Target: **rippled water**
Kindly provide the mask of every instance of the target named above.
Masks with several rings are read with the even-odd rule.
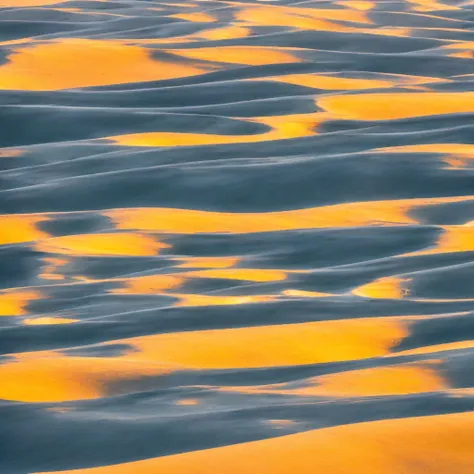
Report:
[[[5,474],[68,472],[87,474],[473,474],[474,461],[474,1],[438,0],[245,1],[71,0],[0,0],[0,248],[2,273],[0,299],[0,473]]]

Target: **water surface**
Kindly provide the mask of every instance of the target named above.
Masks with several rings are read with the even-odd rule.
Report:
[[[227,1],[89,0],[0,0],[0,418],[0,473],[6,474],[46,473],[107,474],[314,474],[473,474],[474,461],[474,1],[451,0]]]

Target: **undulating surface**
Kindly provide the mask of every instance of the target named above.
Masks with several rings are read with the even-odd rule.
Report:
[[[0,0],[0,473],[7,474],[68,472],[89,474],[473,474],[474,463],[474,1],[446,0],[235,1],[219,0],[109,0]]]

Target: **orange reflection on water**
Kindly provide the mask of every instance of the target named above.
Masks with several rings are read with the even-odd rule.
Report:
[[[22,155],[26,152],[22,149],[7,148],[3,148],[5,149],[0,148],[0,158],[4,158],[17,157]]]
[[[13,8],[22,7],[36,7],[45,6],[63,3],[69,2],[71,0],[0,0],[0,7],[4,7],[8,8],[9,7]]]
[[[192,22],[215,22],[216,20],[214,17],[206,13],[202,12],[192,12],[188,13],[184,13],[171,15],[172,18],[175,18],[184,20]]]
[[[332,294],[328,293],[314,291],[310,291],[294,289],[287,289],[282,292],[283,295],[286,296],[301,298],[316,298],[333,296]]]
[[[211,25],[213,26],[194,33],[182,36],[176,36],[160,38],[136,38],[124,40],[118,39],[107,40],[120,45],[141,45],[145,46],[150,45],[162,45],[179,43],[194,42],[205,40],[211,41],[216,40],[234,39],[243,38],[251,35],[251,29],[236,25],[224,26],[219,26]],[[211,69],[215,69],[217,66],[205,65]],[[178,50],[169,50],[172,55]]]
[[[268,420],[268,423],[274,427],[277,428],[283,428],[285,427],[295,425],[293,424],[297,423],[292,420],[284,419],[271,419],[273,420]]]
[[[397,84],[389,80],[377,79],[370,79],[352,78],[333,76],[328,76],[317,74],[296,74],[292,75],[287,75],[267,78],[270,80],[308,87],[326,90],[360,90],[378,88],[389,88]]]
[[[408,118],[447,114],[474,112],[474,92],[427,92],[425,93],[380,93],[353,95],[329,95],[317,99],[317,105],[334,116],[351,120],[392,120]]]
[[[292,55],[292,51],[296,48],[265,47],[255,46],[216,46],[214,47],[207,47],[191,49],[180,49],[166,50],[166,52],[192,59],[232,64],[259,65],[275,64],[300,62],[300,59]]]
[[[269,269],[254,269],[242,268],[230,269],[215,269],[201,270],[193,272],[182,273],[183,276],[194,278],[207,278],[226,279],[259,282],[264,282],[281,281],[286,279],[288,271]]]
[[[433,143],[431,144],[424,144],[389,147],[375,149],[374,151],[389,153],[429,153],[445,155],[441,159],[453,168],[461,168],[466,166],[468,161],[474,159],[474,145],[470,144],[450,143]]]
[[[395,299],[401,299],[408,295],[409,291],[405,286],[410,280],[409,278],[391,277],[383,277],[363,285],[353,290],[352,293],[358,296],[372,298]]]
[[[15,361],[0,364],[0,377],[2,381],[0,388],[0,397],[6,400],[11,400],[27,402],[58,402],[82,399],[94,399],[108,394],[112,383],[117,381],[136,380],[144,376],[155,376],[170,373],[170,368],[156,363],[137,362],[129,360],[100,357],[69,357],[51,352],[28,355],[17,355]]]
[[[454,5],[450,5],[449,3],[443,3],[436,0],[406,0],[410,3],[414,5],[412,8],[413,11],[426,12],[436,11],[459,10],[460,8]]]
[[[245,135],[228,135],[208,134],[186,133],[164,132],[148,132],[106,137],[105,138],[113,141],[116,145],[127,146],[166,147],[194,146],[228,144],[247,143],[299,138],[314,135],[316,126],[325,120],[327,114],[317,113],[311,113],[307,114],[299,114],[283,116],[269,117],[258,117],[246,120],[252,122],[262,123],[271,127],[270,131],[261,134]]]
[[[188,257],[175,257],[174,260],[178,262],[183,262],[176,266],[179,268],[215,268],[213,269],[222,268],[227,268],[232,267],[239,263],[241,259],[240,257],[195,257],[192,256]]]
[[[44,296],[40,291],[24,289],[26,290],[6,290],[0,291],[0,316],[18,316],[27,314],[27,306],[30,301],[38,300]]]
[[[373,2],[355,1],[342,1],[335,3],[348,8],[334,9],[308,8],[271,5],[252,5],[233,2],[227,2],[241,7],[239,11],[235,13],[235,18],[244,25],[261,26],[284,27],[293,29],[323,31],[344,33],[369,34],[392,36],[411,36],[411,29],[404,27],[381,26],[374,24],[367,12],[375,6]]]
[[[273,301],[278,297],[275,295],[245,295],[241,296],[237,295],[210,295],[200,294],[168,293],[168,295],[177,298],[179,302],[174,305],[177,306],[185,307],[214,306],[227,306],[252,304]]]
[[[458,252],[467,252],[474,251],[474,226],[443,226],[443,232],[434,247],[412,253],[411,255],[425,255]]]
[[[260,473],[265,474],[312,474],[316,472],[336,474],[401,474],[407,472],[411,474],[440,474],[445,473],[472,474],[472,428],[474,424],[474,412],[376,421],[332,427],[269,439],[161,457],[122,464],[67,471],[62,471],[73,474],[146,474],[171,471],[175,474],[205,474],[211,472],[224,472],[228,474]]]
[[[207,40],[222,40],[231,39],[244,38],[251,35],[251,29],[240,26],[235,25],[231,25],[207,30],[197,33],[197,37],[198,36]]]
[[[377,396],[404,395],[444,390],[449,387],[437,370],[435,364],[426,362],[420,363],[404,364],[386,367],[380,367],[333,374],[320,377],[315,380],[316,386],[301,390],[305,393],[314,390],[314,394],[337,397],[354,397]]]
[[[414,355],[429,354],[448,351],[455,350],[470,349],[474,347],[474,340],[466,340],[462,341],[459,341],[440,344],[436,344],[428,346],[424,346],[398,352],[395,353],[395,355],[405,356],[410,355]]]
[[[458,197],[428,198],[402,200],[358,202],[331,205],[312,208],[262,213],[230,213],[183,209],[161,208],[128,208],[105,211],[104,215],[110,218],[118,229],[151,231],[167,233],[180,233],[184,234],[205,233],[244,233],[332,227],[338,228],[358,226],[373,226],[411,224],[419,223],[416,219],[410,216],[409,212],[415,209],[444,203],[468,201],[474,199],[471,195]]]
[[[35,244],[35,249],[42,252],[67,255],[96,256],[153,256],[158,254],[161,249],[169,248],[169,245],[159,242],[154,238],[145,234],[133,233],[100,233],[96,234],[81,234],[58,237],[43,240]]]
[[[176,405],[183,406],[192,406],[199,405],[199,400],[193,399],[181,399],[176,402]]]
[[[186,146],[217,145],[222,144],[261,142],[269,139],[270,134],[250,135],[228,135],[206,134],[180,133],[166,132],[146,132],[108,137],[106,138],[121,146],[167,147]]]
[[[270,5],[250,5],[246,8],[242,8],[234,17],[238,20],[261,26],[281,26],[300,27],[304,28],[312,24],[304,22],[310,19],[315,20],[348,22],[352,23],[369,24],[373,23],[363,10],[349,9],[332,9],[310,8]],[[344,29],[344,23],[340,24],[334,23],[333,26],[337,32],[339,27]]]
[[[320,18],[315,18],[308,16],[302,15],[283,9],[272,9],[263,7],[261,8],[252,8],[238,12],[236,15],[236,19],[246,24],[258,26],[275,26],[295,28],[303,30],[329,31],[346,32],[350,32],[357,31],[356,28],[337,23]]]
[[[342,0],[334,3],[341,5],[345,7],[352,8],[358,10],[363,10],[365,11],[370,10],[375,8],[376,4],[375,2],[362,0],[358,1],[359,0]]]
[[[63,266],[69,263],[69,261],[65,259],[57,258],[44,258],[43,260],[46,264],[43,269],[39,276],[39,278],[50,280],[63,280],[65,276],[59,273],[59,269]]]
[[[251,327],[151,335],[108,342],[100,346],[123,343],[130,347],[128,353],[115,357],[78,357],[65,355],[52,351],[45,351],[16,354],[14,360],[0,365],[0,376],[2,380],[0,398],[21,401],[61,401],[94,398],[114,393],[114,383],[122,381],[139,381],[142,377],[162,375],[177,369],[209,369],[266,367],[305,364],[349,360],[388,355],[397,342],[408,334],[407,323],[393,318],[342,320],[272,326]]]
[[[49,237],[47,233],[38,228],[39,223],[49,220],[48,215],[27,215],[29,214],[17,215],[14,214],[10,215],[0,215],[0,245],[13,244],[35,241]]]
[[[30,46],[15,48],[7,63],[0,66],[0,89],[26,90],[41,91],[124,83],[169,79],[203,74],[207,69],[180,62],[176,63],[154,60],[151,56],[151,51],[139,46],[133,46],[105,40],[73,39],[69,38],[55,41],[37,42]]]
[[[474,51],[470,50],[468,51],[462,51],[450,54],[448,55],[451,57],[462,58],[469,59],[473,59],[474,57]]]
[[[44,316],[45,317],[29,318],[23,320],[23,324],[28,325],[51,325],[68,324],[80,321],[80,320],[69,318],[56,317],[52,317]]]
[[[118,145],[125,146],[165,147],[176,146],[189,146],[212,145],[238,143],[247,143],[264,141],[266,135],[268,140],[268,134],[254,135],[245,135],[241,136],[206,134],[176,133],[164,132],[146,132],[142,133],[130,134],[110,137],[106,137]]]
[[[135,349],[130,356],[135,360],[142,360],[160,362],[198,369],[248,368],[267,367],[331,362],[366,358],[387,355],[400,339],[408,335],[407,322],[391,318],[340,320],[270,326],[247,327],[218,330],[206,330],[144,336],[113,342],[129,344]]]
[[[115,280],[123,283],[123,287],[110,290],[110,293],[117,294],[157,294],[162,293],[166,290],[173,289],[180,286],[183,283],[184,279],[180,274],[173,275],[167,274],[159,274],[157,275],[141,276],[127,279]]]
[[[110,291],[116,294],[159,294],[167,290],[174,289],[180,286],[188,280],[196,278],[219,279],[225,279],[258,282],[268,282],[285,280],[289,271],[275,270],[271,269],[223,268],[217,268],[213,269],[209,269],[175,273],[160,274],[105,280],[100,281],[119,282],[124,286]],[[208,299],[226,299],[231,300],[236,297],[223,296],[217,297],[205,297]],[[194,297],[194,295],[178,295],[182,298],[189,299]]]
[[[293,388],[287,383],[268,385],[225,387],[219,387],[218,391],[252,394],[286,395],[308,397],[362,397],[404,395],[445,390],[450,387],[437,371],[437,362],[428,361],[426,362],[401,364],[392,366],[377,367],[336,373],[307,379],[302,387]]]
[[[334,75],[308,74],[294,74],[292,75],[278,76],[266,78],[270,80],[298,85],[306,87],[327,90],[362,90],[387,88],[420,84],[442,82],[449,82],[447,80],[431,77],[388,74],[379,74],[374,78],[353,78]]]

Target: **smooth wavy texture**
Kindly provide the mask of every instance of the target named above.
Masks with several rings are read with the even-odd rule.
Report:
[[[474,2],[463,0],[296,1],[292,0],[189,0],[170,3],[153,0],[0,0],[0,248],[2,273],[0,295],[0,472],[7,474],[71,472],[85,474],[225,473],[230,474],[473,474],[474,459]]]

